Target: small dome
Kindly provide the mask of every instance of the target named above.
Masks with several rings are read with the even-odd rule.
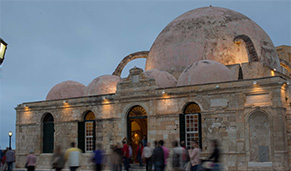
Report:
[[[201,84],[217,82],[230,81],[235,80],[234,74],[224,65],[215,61],[207,60],[201,60],[190,65],[185,69],[179,78],[178,81],[177,85],[180,86],[188,85]]]
[[[163,71],[160,71],[156,69],[152,69],[150,70],[149,70],[145,72],[144,71],[145,76],[149,77],[150,78],[155,79],[156,85],[161,88],[169,87],[173,87],[177,85],[177,81],[175,77],[167,72]]]
[[[67,98],[78,97],[83,96],[84,88],[85,90],[86,86],[78,82],[74,81],[65,81],[56,85],[51,89],[47,95],[46,100],[64,99]]]
[[[84,92],[84,96],[100,95],[103,94],[111,94],[116,92],[116,88],[117,84],[120,80],[120,77],[113,75],[104,75],[96,78],[88,85]]]

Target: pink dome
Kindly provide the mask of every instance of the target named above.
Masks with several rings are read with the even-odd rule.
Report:
[[[156,69],[153,69],[149,70],[143,73],[148,77],[154,79],[155,79],[156,85],[161,88],[169,87],[173,87],[176,86],[177,82],[176,78],[172,75],[167,72],[163,71],[160,71]]]
[[[259,61],[272,68],[276,68],[278,72],[280,69],[279,59],[273,44],[266,32],[253,21],[247,17],[237,12],[228,9],[216,7],[205,7],[192,10],[181,15],[168,24],[159,35],[152,46],[146,61],[146,70],[157,69],[162,71],[166,71],[178,78],[183,71],[189,64],[202,60],[212,60],[226,65],[250,62],[244,41],[238,41],[234,44],[234,40],[237,36],[244,35],[250,38],[256,50]]]
[[[190,65],[185,69],[179,78],[178,81],[177,85],[179,86],[190,85],[201,84],[219,82],[230,81],[235,80],[235,77],[231,70],[229,69],[224,65],[215,61],[205,60],[201,60]]]
[[[56,85],[51,89],[47,95],[46,100],[64,99],[67,98],[78,97],[83,96],[84,88],[85,90],[86,86],[78,82],[74,81],[65,81]]]
[[[84,96],[98,95],[105,94],[111,94],[116,92],[116,88],[117,84],[120,80],[120,77],[112,75],[104,75],[96,78],[88,85],[84,92]]]

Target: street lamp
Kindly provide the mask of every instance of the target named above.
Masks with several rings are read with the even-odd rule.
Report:
[[[7,47],[7,43],[3,40],[0,38],[0,65],[3,63],[5,54]]]
[[[13,133],[10,131],[9,131],[8,135],[9,133],[9,148],[11,148],[11,137]]]

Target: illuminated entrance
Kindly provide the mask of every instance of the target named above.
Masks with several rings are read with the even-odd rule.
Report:
[[[136,159],[136,150],[138,146],[138,144],[142,141],[143,135],[146,135],[147,137],[147,114],[144,108],[140,106],[137,105],[137,106],[132,107],[128,114],[127,122],[128,124],[128,138],[131,142],[132,150],[132,158],[135,159]]]

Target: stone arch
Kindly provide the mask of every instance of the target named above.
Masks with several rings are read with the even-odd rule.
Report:
[[[239,41],[239,40],[243,40],[245,43],[246,48],[248,53],[249,61],[250,62],[259,61],[259,59],[254,45],[251,39],[246,35],[239,35],[237,36],[233,39],[234,44],[235,43]]]
[[[129,62],[139,58],[147,58],[148,56],[149,51],[139,51],[141,52],[136,52],[129,55],[125,57],[124,57],[115,70],[112,74],[113,75],[120,77],[123,70],[127,63],[129,63]]]
[[[252,111],[247,119],[248,126],[249,144],[249,157],[250,155],[249,161],[254,162],[267,162],[271,161],[271,122],[270,118],[266,112],[262,110],[258,109],[253,111]]]
[[[205,110],[204,109],[201,103],[198,99],[194,98],[190,98],[192,99],[187,99],[182,102],[179,107],[179,112],[180,114],[184,113],[184,111],[188,104],[192,103],[196,103],[200,108],[201,112]]]

